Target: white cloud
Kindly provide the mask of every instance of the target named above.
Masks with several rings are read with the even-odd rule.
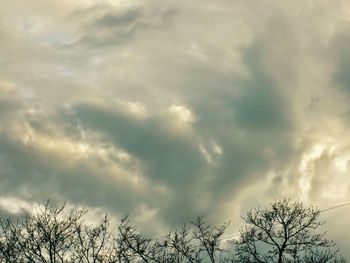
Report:
[[[26,201],[17,197],[6,196],[0,197],[0,208],[12,214],[29,213],[33,213],[35,209],[36,204],[31,202]]]
[[[169,112],[179,121],[186,123],[191,123],[194,121],[194,117],[190,110],[183,105],[176,105],[174,104],[169,107]]]

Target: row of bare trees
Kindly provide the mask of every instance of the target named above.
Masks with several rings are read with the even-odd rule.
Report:
[[[137,262],[156,263],[200,263],[204,262],[217,263],[241,262],[246,263],[254,262],[261,263],[329,263],[347,262],[340,255],[335,243],[325,238],[325,233],[320,233],[319,228],[324,222],[319,220],[320,211],[313,207],[306,207],[301,203],[285,199],[273,203],[266,209],[257,208],[250,211],[243,219],[246,224],[240,231],[239,235],[234,236],[227,242],[225,236],[228,223],[216,226],[207,223],[203,217],[197,217],[191,222],[167,234],[161,239],[150,238],[139,232],[136,226],[132,225],[127,218],[122,219],[113,232],[106,215],[99,225],[88,225],[84,220],[87,209],[70,209],[65,205],[59,205],[48,202],[43,205],[38,205],[37,211],[24,217],[3,219],[0,223],[0,262],[9,263],[129,263]]]

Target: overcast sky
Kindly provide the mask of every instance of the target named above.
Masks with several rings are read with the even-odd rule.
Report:
[[[95,211],[107,211],[117,217],[129,213],[135,222],[154,231],[162,231],[189,220],[196,215],[205,213],[212,222],[232,221],[230,231],[235,232],[241,224],[240,215],[253,207],[265,205],[277,198],[290,197],[315,205],[322,209],[350,202],[350,2],[346,0],[132,0],[50,0],[10,1],[0,0],[0,207],[3,214],[18,213],[21,209],[28,210],[40,199],[66,200],[73,205],[83,204]],[[329,234],[343,248],[350,247],[350,233],[348,227],[350,208],[344,207],[323,214]]]

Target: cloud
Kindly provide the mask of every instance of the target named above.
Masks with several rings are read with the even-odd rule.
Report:
[[[350,87],[350,83],[349,74],[347,74],[350,66],[350,52],[345,48],[350,42],[350,35],[346,32],[348,27],[348,25],[344,27],[344,32],[339,35],[332,43],[334,47],[335,51],[333,54],[335,54],[336,62],[334,77],[335,82],[339,85],[341,89],[346,95],[349,94]]]
[[[255,206],[286,195],[325,207],[344,202],[350,197],[348,180],[349,144],[347,133],[349,126],[349,55],[348,48],[349,7],[346,1],[225,1],[127,1],[36,1],[26,4],[13,1],[0,11],[0,51],[0,183],[3,195],[0,207],[6,213],[9,202],[21,200],[30,203],[48,198],[66,200],[75,205],[83,203],[97,209],[105,209],[117,216],[130,212],[141,225],[151,229],[173,227],[198,214],[207,213],[214,223],[232,218],[234,230],[240,225],[240,214]],[[349,240],[337,230],[337,225],[346,226],[337,213],[329,215],[329,233],[346,248]]]

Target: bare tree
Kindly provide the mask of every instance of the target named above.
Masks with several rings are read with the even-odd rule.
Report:
[[[206,262],[215,263],[224,262],[224,257],[221,256],[222,249],[220,245],[220,239],[224,233],[228,225],[226,223],[219,226],[213,226],[205,222],[204,217],[198,217],[189,224],[185,224],[181,228],[170,233],[162,240],[152,240],[137,232],[136,226],[131,226],[127,218],[123,219],[118,228],[118,234],[115,240],[118,248],[118,253],[125,262],[141,262],[172,263],[181,262],[197,263]]]
[[[119,262],[133,262],[158,263],[175,262],[170,260],[171,256],[170,254],[165,252],[167,250],[167,246],[157,240],[154,240],[145,236],[137,231],[137,227],[130,224],[130,222],[127,217],[124,217],[118,227],[117,235],[114,240],[114,246]]]
[[[110,263],[117,262],[114,252],[112,241],[112,236],[109,232],[109,220],[106,214],[102,223],[96,226],[92,226],[84,224],[78,224],[75,229],[75,241],[73,244],[71,251],[71,261],[79,263]]]
[[[205,222],[204,217],[202,216],[194,219],[191,223],[194,227],[193,235],[193,239],[199,241],[199,247],[201,247],[201,251],[204,251],[206,255],[211,263],[220,262],[222,258],[221,256],[223,249],[221,246],[221,239],[225,232],[228,226],[228,222],[218,226],[213,226]]]
[[[11,262],[20,262],[22,261],[21,256],[21,252],[19,247],[17,244],[17,240],[13,234],[18,232],[13,228],[13,224],[12,220],[8,219],[4,221],[0,221],[1,236],[0,237],[0,262],[8,263]]]
[[[312,207],[305,208],[301,203],[284,200],[272,204],[269,209],[253,209],[243,218],[247,226],[241,230],[240,239],[233,241],[234,248],[223,247],[223,236],[228,226],[228,222],[221,225],[212,225],[205,221],[204,217],[197,217],[192,221],[158,239],[148,237],[138,231],[137,227],[131,224],[127,217],[123,218],[117,226],[117,230],[114,235],[110,230],[108,216],[104,217],[99,225],[90,225],[85,223],[84,218],[87,210],[82,208],[69,209],[65,204],[59,205],[48,202],[43,205],[39,205],[36,212],[23,218],[0,220],[0,263],[132,263],[232,263],[236,262],[251,263],[333,263],[346,262],[340,257],[333,241],[327,240],[324,234],[316,230],[324,223],[318,220],[320,211]]]
[[[301,202],[293,202],[287,198],[283,200],[274,202],[268,209],[263,209],[257,208],[250,211],[243,219],[247,225],[240,233],[240,238],[233,242],[235,246],[236,255],[239,261],[248,263],[252,262],[265,263],[300,263],[305,262],[310,263],[314,262],[321,263],[326,263],[345,262],[338,256],[338,251],[334,248],[335,244],[334,242],[325,238],[325,232],[317,232],[318,228],[325,223],[319,220],[320,211],[312,206],[305,208]]]
[[[14,221],[10,219],[1,223],[3,239],[1,244],[5,251],[16,253],[17,261],[13,261],[9,256],[3,258],[3,262],[8,262],[55,263],[61,263],[70,262],[71,250],[75,241],[75,229],[81,224],[81,220],[86,211],[83,209],[73,209],[66,213],[66,204],[59,206],[48,202],[42,206],[38,206],[39,211],[33,215],[26,215],[25,220],[18,220]]]
[[[202,251],[202,246],[198,246],[198,245],[193,239],[191,226],[185,223],[181,228],[169,233],[166,237],[166,244],[172,249],[172,253],[176,255],[177,261],[175,262],[180,262],[199,263],[202,259],[201,255]]]

